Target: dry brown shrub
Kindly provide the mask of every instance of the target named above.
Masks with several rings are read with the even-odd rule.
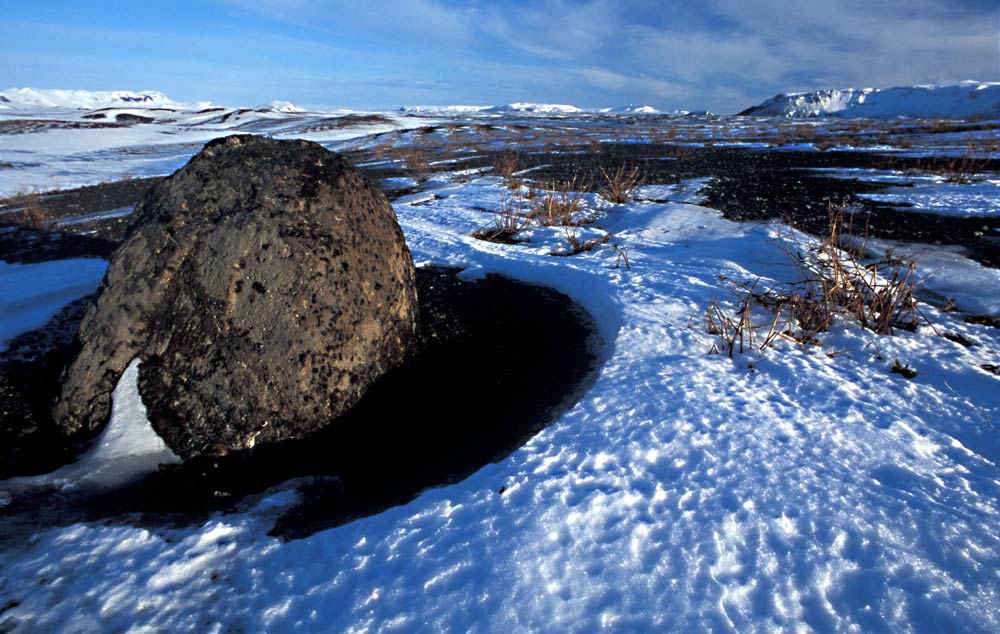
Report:
[[[13,197],[7,200],[7,204],[17,210],[8,215],[12,225],[24,229],[37,232],[49,231],[55,223],[50,211],[44,203],[43,194],[35,188],[31,190],[21,190]]]
[[[425,152],[420,148],[416,146],[406,146],[396,150],[397,155],[403,162],[407,170],[412,177],[419,182],[427,181],[430,171],[430,160]]]
[[[720,337],[723,346],[713,345],[713,352],[741,353],[748,350],[762,351],[781,338],[801,343],[818,343],[817,335],[829,329],[838,315],[849,315],[862,326],[878,334],[891,335],[898,329],[914,330],[920,321],[926,322],[915,296],[917,284],[914,262],[902,260],[889,253],[875,261],[863,262],[866,254],[866,233],[857,232],[847,206],[830,204],[828,233],[817,241],[791,240],[784,249],[799,277],[799,281],[761,289],[759,280],[739,286],[742,293],[737,312],[731,316],[714,301],[705,312],[708,332]],[[767,323],[755,324],[752,319],[753,307],[764,307],[774,316]]]
[[[601,166],[600,171],[604,180],[601,193],[605,198],[614,203],[619,204],[630,201],[641,182],[641,171],[636,165],[629,169],[623,164],[610,173]]]
[[[610,234],[584,241],[580,239],[578,231],[574,227],[566,226],[564,229],[564,235],[566,242],[570,248],[567,250],[550,252],[550,255],[562,257],[572,256],[581,253],[590,251],[599,246],[608,242],[612,238]]]
[[[531,205],[528,216],[540,224],[554,226],[568,226],[580,224],[586,224],[586,220],[578,218],[578,212],[582,211],[585,195],[583,186],[578,177],[574,176],[572,180],[559,183],[553,182],[543,189],[533,191],[531,197]]]
[[[518,192],[512,194],[505,191],[502,195],[501,205],[496,214],[493,224],[475,231],[472,235],[479,239],[492,242],[511,243],[517,242],[516,235],[528,226],[529,220],[524,213],[524,200],[522,194]]]
[[[494,166],[498,173],[507,183],[509,188],[513,189],[521,186],[521,181],[513,176],[518,171],[519,156],[517,152],[513,150],[505,150],[497,155],[494,162]]]

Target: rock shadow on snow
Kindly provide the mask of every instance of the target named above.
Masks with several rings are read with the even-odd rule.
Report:
[[[12,519],[4,533],[30,534],[31,528],[93,521],[160,526],[182,526],[203,521],[213,512],[239,510],[251,503],[246,499],[281,485],[296,486],[299,501],[278,519],[269,533],[287,540],[300,538],[408,502],[426,489],[458,482],[489,463],[505,458],[572,405],[592,382],[599,364],[600,336],[588,315],[568,297],[551,289],[492,275],[473,281],[461,280],[457,269],[417,268],[421,333],[408,360],[376,382],[356,405],[333,424],[303,439],[291,440],[168,466],[130,485],[95,494],[38,491],[9,500],[4,511]],[[0,541],[18,540],[19,536],[7,534]]]

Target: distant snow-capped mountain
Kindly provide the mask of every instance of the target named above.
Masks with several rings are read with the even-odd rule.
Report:
[[[661,111],[649,105],[640,105],[630,104],[626,106],[604,108],[599,110],[600,113],[621,114],[660,114]]]
[[[139,107],[152,108],[175,107],[179,105],[161,92],[153,91],[98,91],[22,88],[11,88],[0,92],[0,109],[38,109],[61,108],[90,110],[111,107]]]
[[[489,108],[484,111],[489,112],[520,112],[550,114],[571,114],[584,112],[584,110],[575,106],[562,104],[542,104],[518,102],[510,104],[495,106]]]
[[[258,112],[296,113],[300,113],[305,112],[305,110],[288,101],[274,100],[270,102],[256,106],[254,110]]]
[[[476,105],[456,105],[434,106],[423,105],[419,106],[403,106],[399,108],[399,112],[410,114],[427,114],[432,115],[455,114],[475,114],[490,110],[494,106]]]
[[[515,113],[558,114],[575,114],[588,112],[606,114],[660,114],[661,111],[651,106],[630,104],[626,106],[596,109],[586,109],[571,105],[561,104],[545,104],[522,102],[489,106],[473,105],[417,106],[404,106],[399,109],[400,112],[411,114],[440,115],[459,114],[492,114]]]
[[[738,114],[751,116],[814,117],[831,116],[853,118],[890,118],[894,117],[962,119],[979,118],[1000,118],[1000,83],[984,83],[969,81],[953,85],[928,85],[879,89],[868,88],[860,89],[826,90],[796,93],[782,93]]]

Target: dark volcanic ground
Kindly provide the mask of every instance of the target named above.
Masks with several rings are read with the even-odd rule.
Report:
[[[601,143],[598,147],[569,145],[556,151],[519,152],[518,168],[531,170],[525,177],[542,184],[576,180],[599,187],[601,169],[612,171],[623,165],[639,167],[644,184],[674,184],[690,178],[712,177],[705,204],[736,220],[785,219],[804,231],[820,234],[827,229],[828,203],[851,205],[872,237],[902,241],[963,246],[971,258],[990,266],[1000,266],[1000,219],[944,216],[862,199],[860,195],[895,186],[827,176],[812,168],[863,168],[931,171],[945,168],[955,159],[890,157],[873,152],[780,150],[717,146],[702,147],[660,143]],[[0,204],[0,258],[12,262],[27,262],[66,257],[109,257],[130,223],[127,217],[91,221],[42,232],[2,230],[16,219],[16,214],[4,215],[3,211],[18,208],[18,204]],[[156,179],[137,179],[45,195],[42,201],[52,218],[59,220],[134,205]],[[481,167],[495,164],[495,154],[482,154],[462,164],[466,167]],[[406,174],[397,167],[365,169],[376,179]],[[363,164],[373,159],[371,151],[351,153],[357,163]],[[1000,159],[981,163],[982,170],[1000,171]]]
[[[507,456],[578,398],[594,378],[602,345],[588,317],[566,295],[494,275],[472,282],[460,280],[456,269],[423,268],[417,274],[422,326],[420,339],[408,362],[377,381],[357,406],[326,429],[303,440],[287,441],[211,459],[198,459],[165,468],[129,486],[108,491],[67,493],[39,488],[17,496],[3,507],[5,522],[0,525],[0,544],[28,537],[25,527],[42,520],[52,526],[84,521],[139,522],[153,526],[182,524],[202,520],[212,511],[236,508],[243,498],[296,478],[303,478],[300,503],[279,519],[271,533],[290,540],[407,502],[426,488],[460,481],[484,465]],[[12,428],[0,435],[0,477],[47,471],[70,459],[83,445],[64,447],[55,442],[43,419],[33,421],[39,429],[32,445],[11,436]],[[16,405],[18,391],[31,391],[30,402],[45,402],[54,397],[69,338],[54,341],[56,354],[33,362],[34,374],[1,373],[13,384]],[[79,311],[68,311],[63,317],[66,333]],[[22,354],[30,342],[20,341],[11,350]],[[525,315],[531,315],[532,328],[523,328]]]
[[[539,181],[567,181],[578,175],[599,174],[601,168],[610,171],[622,165],[639,167],[645,184],[670,184],[693,178],[713,177],[704,205],[722,211],[725,217],[735,220],[782,219],[809,233],[822,234],[828,227],[828,202],[850,205],[861,218],[866,218],[871,237],[910,242],[958,245],[966,248],[971,258],[993,267],[1000,265],[1000,218],[964,218],[926,213],[911,209],[901,211],[895,207],[862,199],[859,195],[897,186],[830,177],[811,170],[815,168],[830,168],[911,169],[945,169],[953,159],[888,157],[873,152],[773,150],[730,147],[694,147],[658,144],[603,143],[600,151],[577,154],[526,154],[519,158],[525,168],[541,166],[529,175]],[[1000,159],[983,163],[983,169],[1000,171]]]

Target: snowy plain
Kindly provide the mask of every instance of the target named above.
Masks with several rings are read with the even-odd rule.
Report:
[[[893,188],[875,193],[866,193],[861,196],[870,200],[897,204],[901,210],[917,209],[939,215],[966,217],[995,217],[1000,215],[1000,180],[993,175],[972,173],[967,176],[969,182],[949,182],[945,176],[936,174],[910,174],[894,170],[819,168],[814,171],[842,178],[897,185]]]
[[[436,173],[419,192],[396,200],[394,207],[417,265],[461,266],[468,278],[496,273],[558,288],[591,313],[605,342],[598,378],[578,402],[513,454],[454,485],[429,490],[405,505],[288,543],[266,535],[275,517],[299,498],[293,482],[249,500],[242,510],[183,529],[88,523],[38,530],[0,553],[0,631],[393,632],[638,632],[995,632],[1000,623],[1000,378],[980,366],[1000,363],[999,331],[924,306],[929,323],[912,332],[880,337],[843,318],[815,347],[783,341],[763,353],[709,354],[720,340],[705,330],[705,310],[713,300],[735,309],[734,281],[786,282],[790,271],[781,245],[809,240],[779,223],[734,223],[700,202],[702,180],[645,189],[638,201],[617,205],[590,194],[585,203],[600,218],[580,238],[611,236],[606,246],[567,258],[549,255],[566,247],[566,232],[549,226],[526,230],[522,245],[495,244],[472,238],[472,232],[491,223],[507,186],[490,170]],[[41,186],[55,171],[72,169],[68,182],[94,181],[122,168],[104,149],[173,143],[173,137],[135,129],[53,130],[0,145],[0,159],[23,153],[41,166],[16,170]],[[931,255],[917,272],[963,307],[997,313],[998,273],[952,252],[916,245]],[[102,439],[75,474],[0,482],[0,508],[23,488],[77,486],[107,466],[107,456],[159,455],[163,448],[142,434],[139,440]],[[124,381],[116,393],[114,430],[144,426],[141,406]],[[167,171],[195,151],[172,149],[136,170]],[[313,137],[333,148],[372,129],[353,129]],[[919,372],[912,380],[889,371],[895,360]],[[971,201],[982,213],[996,213],[995,197]],[[1,296],[0,315],[16,314],[18,301]],[[967,348],[939,334],[955,332],[976,345]],[[192,145],[209,132],[177,133]]]

